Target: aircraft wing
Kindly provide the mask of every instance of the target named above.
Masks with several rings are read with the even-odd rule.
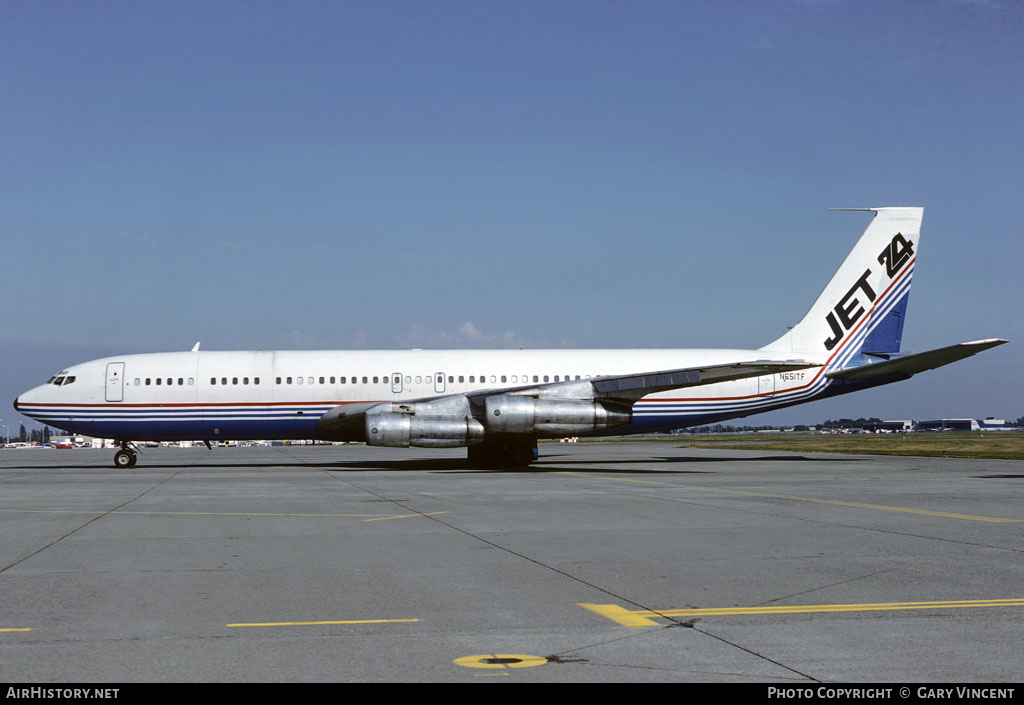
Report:
[[[468,415],[474,406],[480,408],[488,397],[505,395],[555,400],[606,401],[620,404],[631,403],[647,395],[666,390],[703,385],[820,366],[803,360],[758,360],[660,371],[596,377],[587,379],[505,388],[476,390],[472,392],[424,397],[396,402],[365,402],[342,404],[328,411],[319,419],[318,426],[325,429],[339,430],[357,428],[364,420],[367,413],[395,412],[407,414],[442,415]]]
[[[879,362],[827,372],[826,376],[832,379],[845,380],[867,380],[890,375],[911,375],[928,370],[937,368],[965,358],[985,350],[1009,342],[1002,339],[988,339],[966,342],[921,353],[902,356]]]
[[[466,394],[470,399],[500,394],[560,399],[584,399],[632,402],[651,394],[668,390],[710,384],[821,366],[802,360],[789,360],[783,361],[759,360],[661,371],[604,376],[507,389],[474,391]]]

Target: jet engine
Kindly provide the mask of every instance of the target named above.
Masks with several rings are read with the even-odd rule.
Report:
[[[629,406],[582,400],[536,399],[531,397],[511,395],[496,395],[485,398],[487,433],[526,434],[544,437],[556,437],[611,429],[627,425],[633,420]]]
[[[446,448],[461,447],[484,442],[485,429],[480,422],[469,416],[426,416],[389,412],[367,414],[365,420],[367,444],[373,446],[406,447],[412,446],[419,447]]]

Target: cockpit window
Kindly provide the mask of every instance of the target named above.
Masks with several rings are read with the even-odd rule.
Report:
[[[76,378],[75,376],[67,376],[64,382],[64,386],[70,385],[71,384],[75,382]]]
[[[53,382],[54,385],[60,386],[63,382],[65,378],[63,377],[57,377]]]
[[[47,380],[46,384],[52,384],[57,378],[56,374],[55,376],[53,376]]]

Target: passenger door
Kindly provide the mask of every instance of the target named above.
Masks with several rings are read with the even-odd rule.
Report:
[[[123,398],[124,374],[125,362],[112,362],[107,364],[106,371],[105,398],[106,402],[122,402]]]

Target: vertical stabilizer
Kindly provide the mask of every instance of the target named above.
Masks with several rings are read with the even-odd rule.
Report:
[[[762,349],[766,351],[823,355],[834,365],[841,365],[858,352],[886,355],[899,352],[910,285],[919,244],[923,207],[887,207],[883,208],[853,209],[873,211],[875,216],[852,250],[803,319],[787,333]]]

